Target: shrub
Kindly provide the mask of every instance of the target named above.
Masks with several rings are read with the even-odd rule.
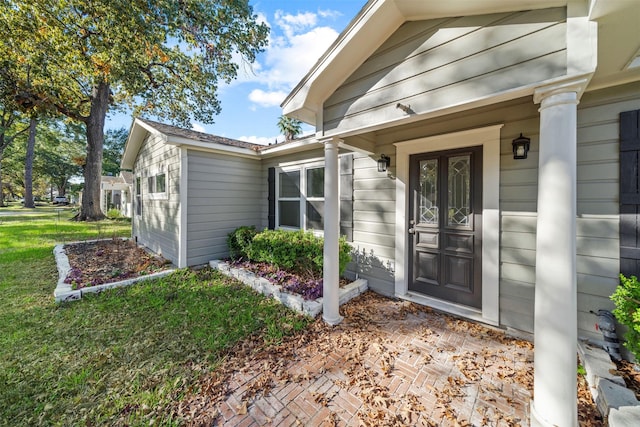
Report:
[[[227,235],[227,244],[231,258],[235,260],[241,258],[249,258],[249,249],[255,235],[258,233],[255,226],[242,226]]]
[[[297,274],[321,277],[323,270],[323,247],[324,241],[322,237],[316,236],[313,232],[307,231],[266,230],[252,235],[250,240],[240,232],[241,227],[230,234],[228,240],[230,253],[239,253],[241,245],[245,257],[253,261],[269,263],[279,268],[285,269]],[[350,254],[351,248],[343,237],[339,242],[339,273],[342,274],[351,258]]]
[[[115,219],[122,218],[122,214],[121,213],[118,209],[112,208],[107,211],[106,216],[111,219]]]
[[[617,320],[628,328],[625,334],[625,346],[634,356],[636,360],[640,360],[640,283],[635,275],[628,278],[621,274],[620,277],[620,284],[610,299],[615,303],[616,309],[612,311]]]

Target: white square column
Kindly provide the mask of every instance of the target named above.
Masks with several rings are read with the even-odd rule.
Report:
[[[340,222],[339,199],[339,173],[338,150],[339,139],[333,138],[324,141],[325,166],[324,183],[324,233],[323,264],[323,320],[330,325],[337,325],[344,319],[339,313],[339,227]]]
[[[577,334],[576,224],[577,170],[577,103],[587,80],[583,79],[537,89],[534,94],[534,102],[540,103],[540,124],[537,219],[534,339],[534,400],[531,407],[531,426],[554,426],[577,427],[577,382],[576,378]]]

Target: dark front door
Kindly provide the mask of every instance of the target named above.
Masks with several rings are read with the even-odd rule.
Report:
[[[482,290],[481,273],[482,175],[482,146],[462,149],[413,155],[410,159],[410,199],[408,232],[410,236],[410,273],[409,290],[458,304],[481,308]]]

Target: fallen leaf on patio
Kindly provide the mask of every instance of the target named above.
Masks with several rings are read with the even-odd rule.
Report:
[[[239,415],[246,415],[247,413],[247,404],[246,402],[242,402],[242,404],[237,406],[236,409],[237,409],[236,413]]]

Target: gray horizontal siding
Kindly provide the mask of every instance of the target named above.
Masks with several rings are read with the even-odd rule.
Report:
[[[261,223],[261,200],[267,196],[262,191],[260,161],[221,154],[215,154],[189,150],[188,155],[187,232],[187,265],[204,264],[211,260],[228,256],[227,235],[239,226],[252,225],[259,227]]]
[[[612,309],[614,306],[609,297],[615,290],[618,283],[619,265],[619,186],[618,182],[619,166],[619,112],[640,109],[640,82],[586,93],[578,106],[578,149],[577,153],[578,169],[578,245],[577,249],[578,295],[578,324],[580,336],[596,340],[602,340],[601,334],[594,329],[595,317],[589,312],[601,309]]]
[[[180,223],[179,217],[180,183],[180,156],[178,148],[165,144],[163,140],[156,136],[151,135],[146,138],[141,147],[134,165],[134,175],[141,178],[143,207],[141,216],[136,215],[134,207],[132,219],[133,235],[137,237],[139,242],[177,265],[178,264]],[[167,198],[158,200],[150,198],[147,177],[156,173],[163,169],[167,174],[166,186],[167,192]]]
[[[325,101],[323,115],[325,131],[338,129],[342,131],[363,127],[373,123],[387,122],[402,118],[404,113],[395,107],[396,103],[409,104],[415,113],[425,112],[475,99],[562,75],[566,72],[566,41],[565,8],[557,8],[513,13],[485,15],[435,20],[406,22]]]

